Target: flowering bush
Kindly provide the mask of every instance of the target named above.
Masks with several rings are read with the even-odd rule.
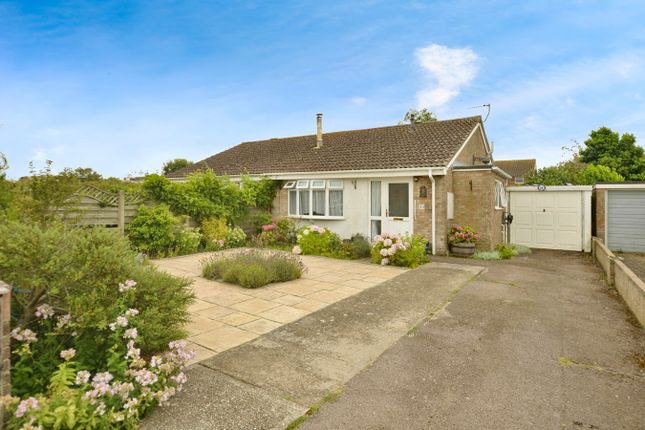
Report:
[[[302,254],[309,255],[317,255],[340,258],[339,250],[342,242],[339,236],[326,228],[314,225],[301,228],[296,237],[297,243]]]
[[[384,265],[392,265],[408,267],[415,267],[428,261],[426,253],[426,240],[420,236],[416,235],[411,237],[388,233],[383,233],[374,237],[372,249],[372,262]]]
[[[10,334],[19,345],[13,350],[12,381],[13,395],[1,399],[5,409],[12,417],[8,424],[8,429],[41,428],[136,428],[138,421],[149,408],[167,403],[170,397],[181,390],[187,378],[183,371],[194,354],[185,350],[185,341],[171,341],[166,352],[153,355],[147,360],[142,354],[139,330],[141,312],[131,305],[136,301],[136,281],[128,280],[119,284],[116,304],[120,314],[101,331],[106,340],[100,357],[84,353],[83,326],[82,318],[76,318],[69,314],[56,315],[56,310],[48,304],[42,304],[36,309],[33,329],[17,327]]]
[[[235,227],[230,229],[226,235],[225,242],[226,247],[243,247],[246,243],[247,237],[245,232],[239,227]]]
[[[453,225],[449,233],[448,238],[448,242],[451,244],[465,243],[472,244],[476,243],[480,236],[480,232],[473,229],[469,225],[463,226],[457,225]]]

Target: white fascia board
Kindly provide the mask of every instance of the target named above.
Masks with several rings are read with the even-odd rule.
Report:
[[[573,185],[569,186],[546,186],[546,190],[543,192],[554,191],[592,191],[593,186],[589,185]],[[537,185],[527,185],[525,186],[510,186],[506,188],[507,191],[516,192],[539,192]]]
[[[597,189],[645,189],[645,183],[632,184],[626,183],[624,184],[596,184],[595,187]]]

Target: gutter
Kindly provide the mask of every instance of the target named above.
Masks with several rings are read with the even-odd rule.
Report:
[[[436,255],[436,184],[435,179],[433,176],[433,168],[428,168],[428,176],[431,182],[431,190],[432,198],[431,196],[432,216],[432,221],[431,219],[432,227],[432,255]],[[441,168],[434,174],[446,175],[447,168]]]

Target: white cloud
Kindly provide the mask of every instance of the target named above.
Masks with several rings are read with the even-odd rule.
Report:
[[[436,44],[432,44],[425,47],[417,49],[415,53],[417,61],[427,74],[427,87],[417,92],[417,99],[418,107],[431,107],[435,108],[443,105],[459,94],[462,87],[469,84],[478,72],[477,62],[478,58],[477,54],[470,48],[451,48]]]
[[[353,105],[360,106],[365,105],[363,104],[367,103],[367,98],[363,97],[352,97],[350,100],[350,101]]]

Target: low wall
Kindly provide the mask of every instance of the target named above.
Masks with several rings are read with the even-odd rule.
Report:
[[[609,284],[615,286],[625,302],[641,324],[645,327],[645,282],[634,273],[597,238],[593,237],[593,254],[605,273]]]

